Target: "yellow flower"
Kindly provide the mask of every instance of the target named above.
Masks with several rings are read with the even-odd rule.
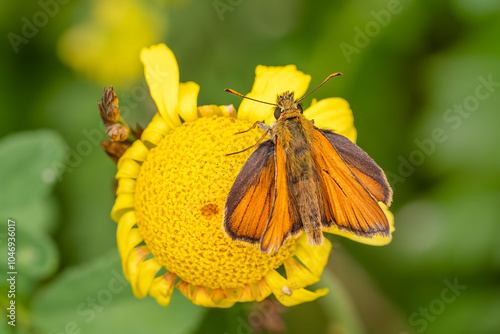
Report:
[[[58,53],[63,62],[86,77],[101,82],[107,82],[112,81],[116,84],[121,82],[134,80],[140,75],[142,67],[136,56],[144,45],[149,45],[162,39],[162,33],[165,29],[165,18],[151,2],[147,4],[132,0],[94,0],[91,4],[91,14],[81,22],[73,26],[62,35],[58,42]]]
[[[253,145],[261,135],[257,129],[237,136],[233,133],[248,129],[255,120],[272,121],[273,109],[244,99],[241,104],[235,120],[232,106],[197,106],[198,85],[193,82],[179,83],[178,67],[174,54],[164,44],[141,50],[141,59],[145,67],[145,74],[152,96],[158,107],[158,112],[143,133],[118,161],[118,180],[117,199],[110,215],[118,223],[117,241],[125,275],[137,297],[153,296],[162,305],[168,305],[175,286],[195,304],[210,307],[231,307],[235,302],[260,301],[273,293],[283,305],[290,306],[315,299],[327,293],[327,289],[309,290],[304,288],[318,281],[328,259],[332,243],[325,239],[323,246],[315,247],[307,246],[307,235],[289,239],[275,256],[261,253],[258,246],[232,240],[222,231],[222,212],[227,195],[239,171],[252,152],[247,152],[230,156],[225,155]],[[283,67],[257,66],[255,84],[248,96],[266,101],[274,101],[276,94],[292,89],[297,96],[304,95],[311,77],[297,70],[293,65]],[[346,101],[339,98],[329,98],[315,103],[303,113],[319,126],[332,129],[355,140],[356,132],[351,111]],[[389,243],[390,239],[372,239],[373,244]],[[366,243],[365,239],[344,235],[352,239]],[[276,271],[282,265],[287,277]],[[387,210],[392,225],[392,217]]]

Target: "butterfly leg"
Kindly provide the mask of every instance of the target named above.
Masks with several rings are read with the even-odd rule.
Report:
[[[256,121],[250,128],[244,131],[242,131],[235,134],[240,134],[245,133],[255,128],[257,125],[263,129],[266,133],[271,130],[271,127],[264,123],[265,122]]]
[[[271,132],[271,127],[268,127],[268,128],[257,142],[253,145],[243,150],[227,154],[225,155],[228,156],[241,153],[246,151],[260,144],[262,141],[267,135],[270,130]],[[261,123],[267,126],[265,123],[259,122],[255,122],[251,129],[241,132],[235,134],[238,134],[243,133],[248,131],[255,127],[258,123]]]

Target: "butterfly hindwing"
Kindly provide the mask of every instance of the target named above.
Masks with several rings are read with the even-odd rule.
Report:
[[[363,168],[358,164],[371,162],[379,168],[360,148],[351,143],[356,149],[354,154],[350,154],[347,158],[343,159],[345,151],[353,149],[344,140],[331,132],[324,130],[314,129],[314,143],[313,147],[315,161],[322,190],[324,207],[322,221],[323,226],[326,230],[334,224],[338,229],[353,233],[360,236],[370,238],[378,234],[384,236],[390,236],[390,229],[387,218],[378,204],[379,200],[387,199],[391,196],[383,190],[387,184],[380,184],[371,177],[379,177],[372,166]],[[363,183],[367,180],[372,180],[375,185]],[[341,149],[337,149],[337,141],[341,141]],[[370,193],[376,189],[375,194]],[[351,168],[350,164],[356,168]]]
[[[225,206],[223,223],[224,229],[231,238],[253,243],[258,243],[261,238],[272,211],[275,194],[275,176],[276,172],[275,159],[275,145],[270,139],[257,146],[259,147],[254,151],[240,171],[229,193]]]

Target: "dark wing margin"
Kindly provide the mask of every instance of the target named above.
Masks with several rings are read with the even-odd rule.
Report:
[[[359,147],[344,136],[340,135],[328,130],[316,128],[318,130],[325,136],[351,170],[376,200],[380,201],[389,206],[392,202],[392,190],[383,171],[370,156]]]
[[[239,173],[229,193],[225,204],[223,222],[223,228],[227,235],[233,239],[239,240],[251,243],[259,243],[272,212],[275,194],[275,145],[271,140],[267,140],[259,145],[246,162]]]

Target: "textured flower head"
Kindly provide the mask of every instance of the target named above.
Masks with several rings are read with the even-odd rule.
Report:
[[[318,281],[328,259],[332,244],[326,239],[322,246],[312,247],[308,245],[306,236],[288,240],[275,256],[261,253],[258,246],[232,240],[224,234],[222,227],[222,214],[227,195],[238,173],[251,152],[225,156],[255,144],[261,134],[257,129],[237,136],[233,134],[251,127],[254,121],[263,120],[270,124],[273,119],[273,109],[247,100],[242,101],[236,115],[232,106],[197,106],[198,85],[193,82],[179,83],[178,65],[172,51],[162,44],[142,50],[141,56],[151,94],[159,110],[142,134],[123,155],[118,162],[118,182],[117,197],[111,216],[118,223],[117,240],[125,275],[137,297],[153,296],[162,305],[168,305],[174,286],[196,304],[209,307],[231,307],[235,302],[260,301],[273,293],[283,305],[289,306],[313,300],[327,293],[327,289],[309,290],[304,288]],[[283,67],[257,66],[255,83],[248,96],[265,101],[274,101],[277,94],[287,90],[294,91],[297,98],[305,93],[311,78],[298,70],[293,65]],[[356,136],[352,114],[347,102],[339,98],[331,98],[315,102],[303,112],[319,126],[332,129],[354,141]],[[330,231],[364,243],[383,244],[390,242],[390,238],[363,239],[338,231]],[[287,277],[277,271],[282,265]],[[386,211],[392,226],[392,215]]]

